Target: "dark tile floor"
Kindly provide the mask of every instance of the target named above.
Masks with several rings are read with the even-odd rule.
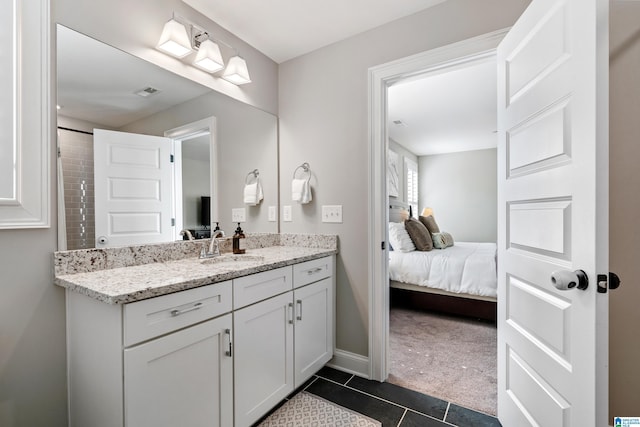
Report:
[[[381,383],[364,379],[341,371],[325,367],[320,371],[300,389],[308,392],[382,422],[383,427],[435,427],[439,426],[480,427],[488,427],[501,426],[498,420],[494,417],[465,408],[446,401],[429,396],[388,383]]]

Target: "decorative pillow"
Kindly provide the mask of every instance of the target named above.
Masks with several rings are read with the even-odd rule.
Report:
[[[431,235],[425,226],[418,220],[413,218],[410,218],[403,223],[409,235],[415,246],[418,251],[429,251],[433,249],[433,241]]]
[[[430,233],[439,233],[440,231],[439,227],[434,218],[432,215],[428,215],[430,216],[419,216],[419,220],[423,223]]]
[[[438,249],[443,249],[454,245],[454,240],[450,233],[446,232],[440,232],[438,233],[433,233],[431,234],[433,242],[434,247]]]
[[[389,225],[389,244],[393,247],[394,251],[406,252],[410,252],[415,250],[415,246],[408,233],[405,227],[403,222],[398,223],[390,222]]]

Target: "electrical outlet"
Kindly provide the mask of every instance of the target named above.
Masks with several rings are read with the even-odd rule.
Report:
[[[283,221],[286,222],[291,222],[292,220],[292,208],[290,205],[287,205],[283,206]]]
[[[342,223],[342,205],[322,205],[322,222],[329,223]]]
[[[232,211],[232,222],[236,223],[241,222],[246,222],[246,209],[244,208],[233,208]]]
[[[276,206],[269,206],[268,209],[268,220],[269,222],[273,222],[277,221],[277,210]]]

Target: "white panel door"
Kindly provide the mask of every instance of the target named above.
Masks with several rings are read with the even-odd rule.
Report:
[[[498,47],[498,127],[499,131],[498,164],[499,197],[498,280],[498,412],[501,423],[506,426],[586,427],[607,425],[607,294],[598,293],[597,275],[608,273],[608,95],[608,77],[607,0],[534,0]],[[551,279],[553,272],[584,270],[590,283],[587,289],[557,290]]]
[[[299,387],[314,374],[322,368],[333,356],[333,328],[333,278],[327,278],[317,282],[294,290],[295,309],[295,325],[294,338],[295,354],[294,358],[295,370],[294,376],[295,380],[295,388]]]
[[[209,427],[213,426],[226,427],[233,425],[233,360],[228,351],[230,347],[231,314],[229,314],[168,335],[124,350],[124,385],[125,427],[153,427],[170,426]]]
[[[171,142],[170,138],[94,129],[95,228],[96,238],[96,247],[109,247],[148,243],[167,242],[173,240],[174,233],[171,221],[173,205],[172,200],[172,185]]]

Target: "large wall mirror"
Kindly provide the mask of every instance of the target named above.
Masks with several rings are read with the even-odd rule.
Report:
[[[277,117],[212,90],[66,27],[57,25],[57,84],[59,164],[58,168],[61,211],[65,216],[67,249],[78,249],[158,242],[157,230],[171,228],[162,241],[176,240],[182,228],[198,231],[197,236],[207,236],[206,230],[217,225],[229,235],[237,226],[232,221],[232,209],[244,208],[245,220],[242,225],[245,232],[278,232],[278,222],[269,217],[269,207],[278,207]],[[167,137],[174,160],[171,170],[171,191],[168,197],[153,185],[146,186],[136,170],[132,174],[141,186],[130,185],[135,181],[110,180],[99,197],[95,191],[104,178],[94,163],[112,159],[118,157],[122,168],[139,160],[144,165],[150,165],[144,157],[137,159],[140,149],[108,151],[93,150],[104,134],[113,135],[116,145],[131,136]],[[155,199],[155,192],[161,198],[171,197],[171,216],[150,214],[153,210],[144,203],[144,198]],[[245,185],[254,183],[254,171],[258,172],[264,198],[257,205],[245,203]],[[136,199],[140,210],[133,213],[126,208],[110,207],[105,214],[103,205],[114,200]],[[104,217],[111,234],[107,243],[101,233],[96,234],[95,227]],[[132,223],[142,227],[133,238],[129,228]],[[169,226],[165,220],[175,221],[176,226]]]

